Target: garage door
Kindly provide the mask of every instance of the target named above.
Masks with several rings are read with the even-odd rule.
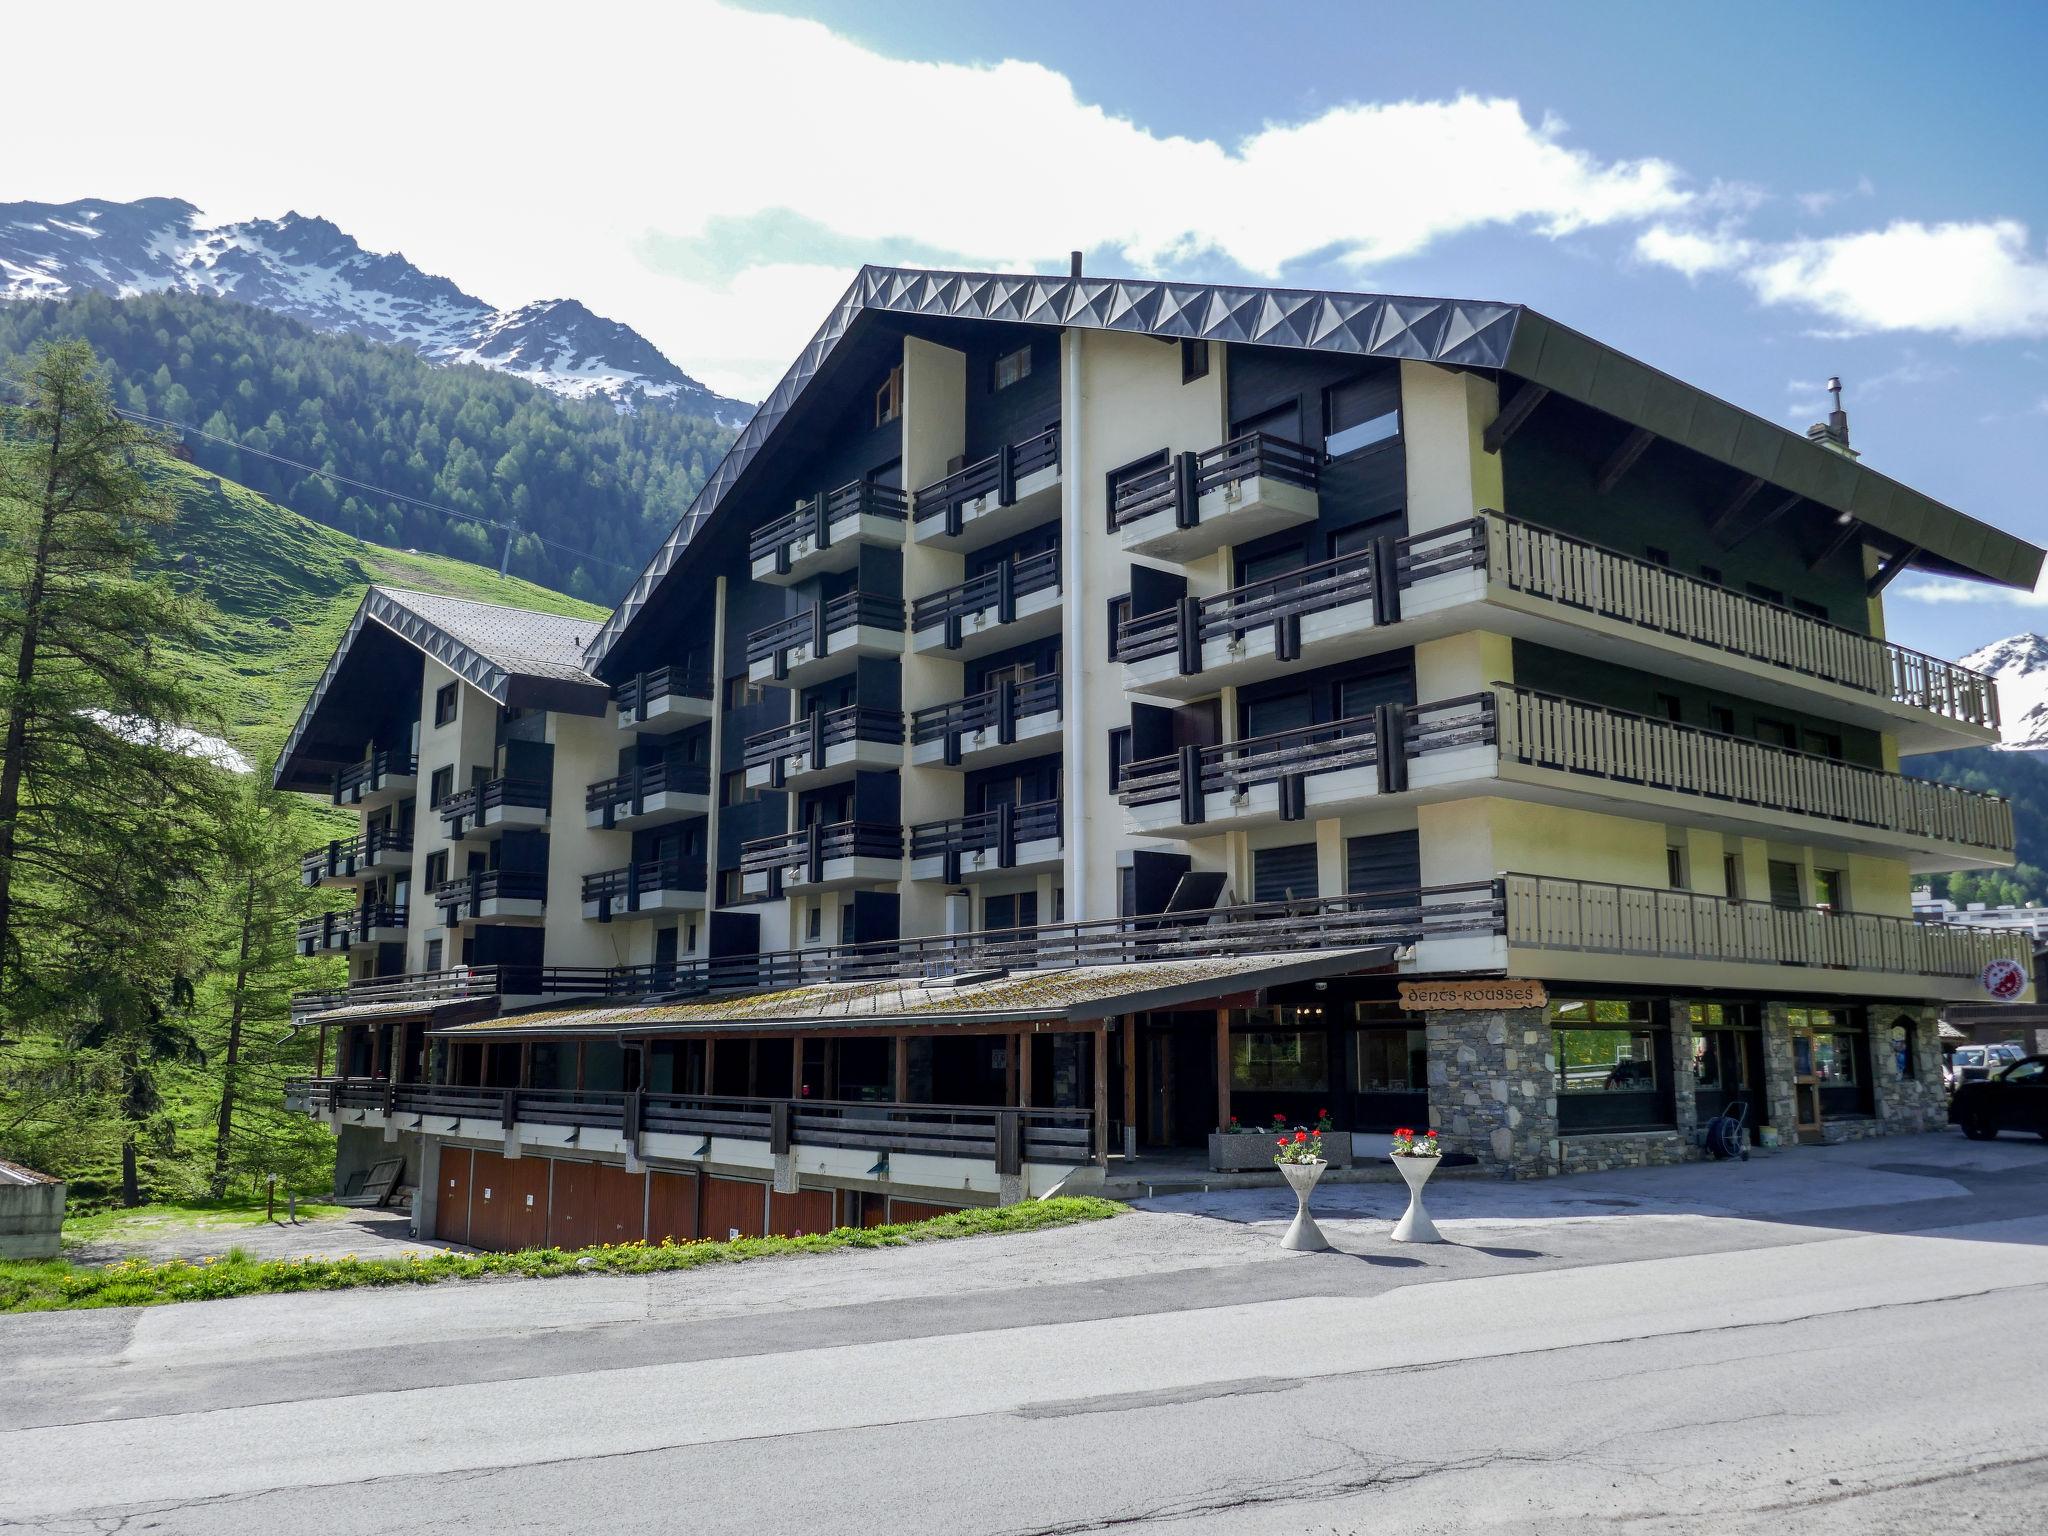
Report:
[[[735,1232],[740,1236],[762,1236],[764,1232],[767,1185],[708,1176],[705,1181],[703,1236],[715,1240],[724,1240]]]
[[[649,1174],[647,1242],[656,1243],[667,1237],[681,1242],[697,1237],[697,1180],[694,1174],[655,1172]]]
[[[470,1202],[469,1243],[475,1247],[492,1250],[503,1250],[508,1227],[505,1219],[508,1207],[505,1173],[507,1165],[501,1154],[479,1150],[473,1153],[473,1169]]]
[[[469,1243],[472,1155],[471,1150],[444,1145],[440,1148],[438,1163],[440,1186],[436,1193],[435,1236],[441,1240],[461,1244]]]
[[[920,1221],[951,1213],[960,1208],[943,1206],[925,1202],[891,1197],[889,1204],[891,1223],[900,1223]]]
[[[834,1227],[834,1196],[831,1190],[801,1190],[794,1194],[773,1193],[770,1199],[769,1230],[773,1235],[793,1236],[826,1232]]]

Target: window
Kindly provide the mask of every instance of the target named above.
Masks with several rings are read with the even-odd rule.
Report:
[[[1112,794],[1118,789],[1123,772],[1131,761],[1132,747],[1132,730],[1129,726],[1110,730],[1108,734],[1108,760],[1110,787]]]
[[[1769,893],[1772,905],[1782,908],[1795,908],[1802,905],[1801,893],[1802,887],[1800,866],[1793,862],[1773,859],[1768,862]]]
[[[456,720],[458,712],[459,684],[451,683],[437,689],[435,699],[434,722],[436,727],[446,726]]]
[[[1835,912],[1844,911],[1844,877],[1842,871],[1832,869],[1816,868],[1813,873],[1816,905]]]
[[[985,899],[983,910],[983,927],[986,932],[1035,926],[1037,922],[1037,892],[1031,891],[1008,895],[992,896]]]
[[[1667,720],[1680,723],[1683,719],[1683,701],[1676,695],[1659,692],[1655,696],[1658,711]]]
[[[1794,747],[1796,740],[1796,730],[1790,723],[1760,715],[1755,718],[1754,736],[1756,740],[1767,745],[1790,749]]]
[[[449,854],[447,850],[439,850],[429,855],[425,865],[425,881],[428,891],[435,891],[448,880]]]
[[[1724,887],[1724,895],[1731,900],[1742,900],[1741,864],[1739,858],[1736,854],[1724,854],[1722,862]]]
[[[1003,390],[1029,377],[1032,369],[1032,351],[1030,345],[1026,345],[997,357],[992,364],[990,388],[992,392]]]
[[[1917,1065],[1913,1047],[1914,1035],[1914,1024],[1909,1018],[1902,1016],[1891,1027],[1889,1034],[1894,1069],[1899,1079],[1910,1080],[1917,1078]]]
[[[1109,661],[1114,662],[1118,660],[1118,647],[1120,627],[1132,617],[1131,609],[1132,599],[1129,593],[1108,599],[1108,623],[1107,636]]]
[[[1778,606],[1784,606],[1784,595],[1782,591],[1760,583],[1750,582],[1745,584],[1745,589],[1750,596]]]
[[[1314,842],[1259,850],[1254,851],[1254,900],[1259,902],[1312,900],[1318,895],[1317,852]]]
[[[1675,890],[1684,890],[1687,886],[1685,852],[1684,848],[1676,845],[1668,845],[1667,850],[1667,880],[1670,887]]]
[[[1645,559],[1650,563],[1668,568],[1671,564],[1671,558],[1668,550],[1654,546],[1648,546],[1645,550]]]
[[[1828,732],[1810,730],[1805,733],[1804,748],[1808,753],[1838,761],[1842,760],[1844,755],[1842,738],[1839,734]]]
[[[1790,601],[1790,606],[1797,612],[1805,616],[1824,622],[1830,622],[1829,610],[1823,605],[1798,597],[1793,597]]]
[[[430,803],[437,806],[447,800],[453,792],[454,769],[452,765],[435,769],[430,778]]]
[[[727,771],[721,777],[721,806],[736,806],[756,803],[762,800],[766,792],[762,787],[748,787],[744,769]]]
[[[1335,386],[1325,391],[1325,455],[1331,460],[1399,438],[1401,432],[1398,375],[1385,372]]]
[[[443,968],[444,940],[436,938],[426,941],[424,951],[424,966],[426,971],[430,973],[439,971]]]
[[[874,400],[874,425],[878,428],[898,420],[902,412],[902,370],[900,365],[889,371],[875,391]]]
[[[724,906],[744,904],[749,899],[744,890],[741,872],[738,868],[725,868],[718,871],[716,888],[718,905]]]
[[[1180,344],[1183,385],[1204,377],[1209,373],[1210,344],[1203,340],[1183,339]]]
[[[1370,1028],[1359,1030],[1357,1037],[1356,1091],[1363,1093],[1421,1093],[1427,1091],[1427,1051],[1425,1030],[1412,1028]]]
[[[1559,999],[1551,1007],[1558,1076],[1560,1131],[1613,1130],[1669,1123],[1664,1103],[1659,1031],[1652,1029],[1647,1002],[1627,999]]]
[[[821,906],[813,904],[807,913],[807,939],[814,942],[821,939],[823,930],[823,911]]]
[[[745,708],[765,702],[769,686],[764,682],[756,682],[743,674],[726,679],[725,689],[725,708],[729,711]]]
[[[1724,580],[1721,568],[1707,565],[1702,565],[1699,570],[1702,579],[1715,585],[1724,585]]]
[[[1736,722],[1734,712],[1730,707],[1712,704],[1709,708],[1709,722],[1711,730],[1724,735],[1735,735]]]
[[[1321,1023],[1320,1010],[1282,1006],[1247,1010],[1252,1029],[1231,1034],[1231,1082],[1234,1090],[1278,1092],[1324,1092],[1329,1088],[1329,1034],[1323,1030],[1297,1027],[1303,1022]]]
[[[1415,829],[1351,837],[1346,842],[1346,892],[1350,894],[1382,894],[1414,891],[1421,888],[1419,834]]]

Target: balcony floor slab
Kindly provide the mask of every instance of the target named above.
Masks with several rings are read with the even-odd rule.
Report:
[[[838,743],[825,748],[823,763],[814,768],[808,751],[787,756],[783,788],[799,791],[851,778],[860,772],[899,770],[904,764],[904,750],[901,744],[856,741]],[[745,781],[748,788],[771,788],[773,776],[770,765],[758,764],[745,768]]]
[[[643,796],[640,811],[633,811],[629,802],[615,805],[611,813],[613,828],[644,828],[706,815],[709,809],[709,795],[678,791],[663,791]],[[605,829],[605,811],[601,809],[586,809],[586,828],[594,830]]]
[[[1031,593],[1016,599],[1014,619],[1007,623],[999,622],[996,607],[992,604],[962,615],[960,647],[950,651],[945,647],[944,626],[929,626],[914,631],[911,649],[917,654],[970,659],[1053,635],[1061,629],[1062,593],[1056,589]]]
[[[822,574],[843,572],[857,566],[860,546],[901,547],[907,538],[904,519],[862,514],[832,523],[830,531],[831,542],[820,548],[809,534],[790,542],[789,571],[778,573],[773,555],[752,560],[750,570],[754,580],[770,585],[789,586]]]
[[[816,655],[808,642],[788,649],[784,678],[775,679],[772,659],[749,662],[748,676],[751,681],[790,687],[803,687],[853,670],[859,656],[886,657],[903,655],[905,637],[899,632],[862,625],[833,632],[826,637],[827,651]]]
[[[712,701],[705,698],[672,694],[659,697],[649,702],[645,709],[643,718],[635,719],[630,712],[620,712],[616,723],[621,731],[666,734],[710,721],[713,711]]]
[[[960,769],[965,770],[985,768],[1044,754],[1058,749],[1063,718],[1058,711],[1047,711],[1019,718],[1012,742],[998,743],[994,729],[962,734]],[[916,744],[912,751],[912,763],[917,766],[945,766],[945,743],[939,739]]]
[[[1268,476],[1253,476],[1201,495],[1197,505],[1197,523],[1192,527],[1178,527],[1171,506],[1127,524],[1120,532],[1121,548],[1128,554],[1181,562],[1204,558],[1226,545],[1240,544],[1315,521],[1319,511],[1318,492]]]
[[[1060,468],[1053,465],[1018,478],[1015,497],[1008,506],[1000,504],[995,493],[961,503],[961,534],[947,535],[943,517],[933,516],[915,524],[911,538],[920,545],[964,552],[1019,534],[1060,516]]]

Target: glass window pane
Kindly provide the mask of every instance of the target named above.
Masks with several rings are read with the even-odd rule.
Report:
[[[1362,1030],[1358,1034],[1356,1090],[1363,1093],[1409,1093],[1426,1091],[1426,1033],[1423,1029],[1386,1028]]]
[[[1273,1030],[1234,1034],[1231,1038],[1233,1088],[1255,1091],[1325,1091],[1328,1086],[1328,1034],[1320,1031]]]
[[[1561,1093],[1653,1092],[1656,1087],[1656,1065],[1652,1032],[1646,1029],[1560,1029],[1556,1031]]]

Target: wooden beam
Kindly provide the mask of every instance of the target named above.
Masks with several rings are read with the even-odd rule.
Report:
[[[792,1036],[792,1076],[790,1092],[792,1098],[803,1098],[804,1037],[800,1036]]]
[[[1634,428],[1603,465],[1596,482],[1596,491],[1602,495],[1609,493],[1637,462],[1655,440],[1655,434],[1644,428]]]
[[[1017,1065],[1018,1085],[1017,1105],[1030,1108],[1033,1088],[1033,1055],[1034,1033],[1028,1030],[1018,1036],[1018,1061]]]
[[[1230,1009],[1218,1009],[1216,1017],[1216,1086],[1218,1131],[1222,1130],[1230,1124],[1231,1112]]]
[[[1708,537],[1718,538],[1767,483],[1760,477],[1751,476],[1742,480],[1723,507],[1710,519],[1707,528]]]
[[[1922,551],[1919,545],[1906,545],[1884,560],[1877,571],[1871,575],[1867,582],[1867,594],[1874,597],[1881,594],[1895,577],[1903,571]]]
[[[894,1097],[897,1103],[908,1103],[908,1051],[909,1037],[899,1034],[893,1040]]]
[[[1097,1166],[1106,1166],[1108,1158],[1108,1089],[1109,1063],[1108,1034],[1113,1022],[1106,1019],[1097,1023],[1094,1040],[1093,1069],[1093,1121],[1095,1162]]]
[[[318,1028],[318,1035],[316,1049],[316,1057],[313,1076],[319,1078],[326,1076],[325,1068],[327,1053],[327,1042],[328,1026],[323,1022]]]
[[[1732,548],[1744,540],[1767,529],[1803,503],[1804,499],[1801,495],[1792,494],[1777,504],[1760,519],[1734,537],[1722,536],[1719,541],[1723,548]]]
[[[1488,454],[1498,454],[1504,445],[1524,423],[1550,392],[1549,387],[1525,382],[1482,432],[1482,447]]]
[[[1135,1148],[1137,1137],[1136,1121],[1138,1116],[1137,1025],[1136,1016],[1125,1016],[1123,1020],[1123,1124],[1125,1128],[1127,1145]]]
[[[1862,526],[1854,517],[1849,517],[1840,523],[1821,550],[1808,560],[1806,568],[1810,571],[1816,570],[1862,534]]]

